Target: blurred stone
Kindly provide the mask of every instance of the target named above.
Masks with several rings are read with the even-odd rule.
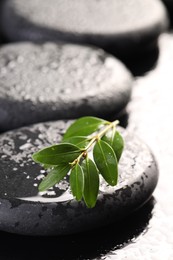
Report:
[[[20,234],[29,235],[61,235],[75,233],[107,225],[123,218],[135,210],[148,201],[157,183],[158,175],[158,169],[154,158],[147,146],[142,142],[133,134],[119,129],[124,136],[125,142],[125,148],[119,164],[119,178],[117,186],[113,187],[108,186],[103,180],[101,180],[98,198],[95,208],[91,209],[86,208],[83,202],[78,202],[73,199],[69,189],[69,184],[66,179],[62,181],[43,195],[38,194],[38,184],[45,174],[45,170],[33,162],[31,156],[35,151],[51,144],[60,142],[62,135],[71,122],[57,121],[56,122],[42,123],[5,133],[0,136],[0,147],[2,147],[0,154],[0,173],[1,177],[0,188],[0,229],[4,231]]]
[[[2,30],[1,26],[1,22],[0,20],[0,44],[2,41],[2,34],[1,36],[2,32],[1,33]],[[0,0],[0,18],[2,15],[2,9],[1,11],[2,0]]]
[[[117,251],[109,252],[108,255],[115,256],[116,254],[117,259],[124,259],[128,258],[136,260],[155,259],[159,260],[166,259],[172,260],[173,256],[173,219],[173,191],[172,187],[173,179],[173,165],[172,161],[173,155],[173,140],[172,136],[173,130],[173,124],[172,120],[173,116],[173,104],[172,100],[173,94],[173,34],[163,34],[159,39],[159,58],[156,66],[150,72],[143,76],[137,78],[134,85],[132,99],[127,109],[129,113],[129,121],[128,130],[136,133],[146,143],[147,143],[153,152],[158,162],[160,175],[158,186],[154,193],[156,204],[152,213],[153,214],[148,227],[148,232],[146,232],[127,246]]]
[[[120,57],[139,52],[143,52],[155,44],[158,37],[167,27],[168,23],[167,14],[161,1],[157,0],[137,0],[112,0],[108,2],[105,0],[72,0],[51,0],[47,1],[37,0],[5,0],[2,17],[3,32],[10,41],[22,41],[26,40],[37,41],[43,41],[48,40],[55,41],[59,40],[77,43],[96,45]]]
[[[112,114],[117,115],[126,107],[131,95],[132,81],[132,77],[130,73],[120,61],[109,55],[99,49],[75,45],[47,43],[43,44],[25,43],[17,43],[3,46],[0,50],[0,131],[11,129],[37,122],[59,119],[74,118],[86,115],[108,117]]]
[[[170,20],[171,22],[171,27],[173,24],[173,0],[162,0],[166,6],[168,11]]]
[[[173,7],[173,0],[161,0],[167,5],[169,5]]]

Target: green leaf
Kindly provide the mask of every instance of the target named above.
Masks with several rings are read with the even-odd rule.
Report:
[[[107,134],[102,137],[102,140],[109,144],[113,149],[116,155],[118,162],[122,154],[124,147],[124,141],[120,133],[114,128],[112,129],[106,133]]]
[[[71,189],[73,196],[77,199],[75,200],[80,201],[82,199],[84,184],[84,174],[82,169],[80,165],[78,164],[76,164],[74,168],[72,170],[70,176],[70,183]]]
[[[94,147],[93,153],[94,159],[98,169],[103,177],[109,185],[114,186],[117,184],[118,174],[118,166],[117,159],[115,153],[110,145],[105,142],[101,140],[98,140]]]
[[[95,206],[98,194],[99,186],[99,175],[96,166],[92,160],[88,158],[86,158],[82,163],[81,167],[82,167],[84,174],[84,188],[83,197],[87,207],[91,208]]]
[[[87,136],[98,130],[100,126],[105,124],[108,122],[104,120],[96,117],[82,117],[74,122],[67,130],[63,138],[63,140],[65,140],[70,137],[75,136]]]
[[[68,163],[72,162],[81,154],[81,150],[76,146],[71,144],[65,143],[64,144],[60,144],[51,146],[43,149],[35,153],[34,153],[32,157],[34,161],[38,163],[45,164],[55,165]]]
[[[43,179],[38,188],[40,192],[44,191],[48,189],[53,186],[65,177],[71,168],[70,165],[66,164],[68,165],[61,165],[57,166],[52,170],[49,172],[47,176]]]
[[[67,138],[64,142],[68,143],[73,144],[80,148],[85,148],[89,142],[89,141],[88,137],[82,136],[74,136],[76,137],[71,137]]]

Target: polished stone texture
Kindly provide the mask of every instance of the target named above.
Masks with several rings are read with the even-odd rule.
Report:
[[[160,54],[157,62],[155,68],[145,75],[145,76],[137,78],[134,88],[133,96],[128,108],[129,114],[129,122],[128,129],[135,132],[137,134],[148,144],[154,153],[158,162],[160,171],[160,177],[158,186],[154,194],[156,204],[152,212],[152,217],[149,223],[148,231],[141,236],[126,247],[113,253],[116,254],[115,259],[126,259],[127,255],[130,259],[138,260],[139,259],[162,259],[171,260],[173,257],[173,206],[173,191],[172,187],[173,179],[173,166],[172,162],[173,154],[173,140],[172,136],[173,130],[173,125],[172,121],[173,115],[173,105],[172,101],[173,91],[173,33],[169,34],[163,34],[159,40],[159,46]]]
[[[1,29],[2,31],[1,25],[1,21],[0,24],[0,45],[2,41],[2,37],[1,32],[2,34]],[[2,7],[1,9],[2,1],[3,0],[0,0],[0,17],[2,14],[2,10],[1,12]]]
[[[162,0],[166,5],[171,6],[173,7],[173,0]]]
[[[109,5],[106,0],[58,0],[51,0],[47,1],[37,0],[5,0],[2,16],[2,22],[4,35],[11,41],[17,41],[30,40],[34,41],[51,40],[55,41],[60,40],[71,42],[96,45],[121,57],[127,55],[141,51],[143,52],[156,42],[158,35],[167,28],[168,22],[166,11],[161,1],[157,0],[137,0],[109,0]]]
[[[172,162],[173,154],[173,142],[172,138],[173,130],[172,120],[173,116],[173,101],[172,103],[173,89],[173,34],[163,34],[159,40],[159,53],[158,60],[155,60],[157,66],[150,68],[150,72],[141,76],[136,79],[132,100],[128,108],[129,114],[129,128],[141,137],[151,148],[155,155],[159,165],[160,176],[158,185],[151,199],[143,207],[126,218],[120,221],[100,229],[75,235],[60,237],[41,238],[25,236],[20,236],[4,232],[0,232],[1,245],[0,254],[0,259],[7,260],[17,259],[18,260],[36,260],[40,259],[63,260],[70,260],[68,259],[81,260],[87,259],[108,260],[173,260],[173,254],[173,191],[172,187],[173,179],[173,166]],[[139,56],[139,66],[133,70],[139,70],[142,75],[143,67],[148,66]]]
[[[162,0],[166,7],[169,15],[169,19],[172,25],[173,23],[173,0]]]
[[[119,179],[118,184],[114,187],[109,187],[102,179],[97,203],[93,209],[88,209],[83,202],[76,202],[70,192],[68,180],[64,180],[53,188],[43,195],[38,194],[38,184],[43,177],[45,172],[42,168],[33,162],[31,157],[32,153],[50,144],[57,143],[61,140],[62,133],[66,128],[68,124],[63,121],[41,124],[20,129],[6,133],[0,136],[0,147],[2,147],[0,154],[0,173],[1,177],[0,188],[0,229],[6,231],[19,234],[30,235],[60,235],[76,233],[107,225],[125,217],[148,201],[157,183],[158,177],[158,170],[155,160],[148,147],[132,134],[124,131],[125,147],[119,166]]]
[[[150,146],[154,153],[158,162],[160,175],[159,182],[151,200],[143,207],[132,215],[121,221],[107,226],[107,227],[81,234],[62,237],[48,238],[36,238],[13,235],[3,232],[0,233],[1,243],[0,255],[2,259],[9,259],[28,260],[32,259],[37,260],[40,258],[45,259],[81,259],[79,260],[88,259],[135,260],[173,260],[173,206],[173,191],[172,187],[173,179],[172,175],[173,169],[172,159],[173,157],[173,143],[172,139],[173,127],[172,123],[173,113],[172,93],[173,89],[172,81],[173,75],[172,71],[173,65],[173,33],[162,35],[159,41],[159,56],[155,67],[147,74],[136,78],[132,100],[128,108],[129,114],[129,130],[134,131]],[[141,67],[144,65],[141,59]]]
[[[17,43],[3,46],[0,51],[0,132],[33,123],[59,119],[76,118],[86,115],[99,116],[107,118],[113,114],[119,114],[126,106],[131,96],[132,80],[131,74],[119,60],[107,54],[100,49],[68,44],[61,44],[47,43],[43,44],[25,43]]]

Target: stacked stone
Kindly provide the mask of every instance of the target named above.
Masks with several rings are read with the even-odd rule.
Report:
[[[1,29],[4,39],[8,44],[3,44],[0,49],[0,173],[1,177],[0,192],[0,230],[27,235],[61,235],[79,232],[109,224],[127,216],[149,200],[157,183],[158,177],[158,169],[156,161],[149,148],[129,130],[122,130],[125,139],[126,147],[119,166],[120,175],[118,185],[113,188],[101,186],[98,201],[95,208],[91,210],[86,208],[82,202],[78,203],[72,198],[67,181],[57,186],[44,197],[38,196],[38,173],[43,176],[45,172],[31,160],[31,154],[37,150],[50,144],[60,142],[63,133],[70,123],[69,119],[75,119],[85,115],[102,117],[108,119],[122,116],[130,99],[134,80],[132,74],[119,58],[123,60],[129,59],[133,64],[133,57],[142,58],[141,54],[149,52],[156,48],[159,35],[168,28],[168,16],[162,3],[158,0],[138,0],[113,1],[97,0],[51,0],[47,1],[39,0],[6,0],[1,7]]]
[[[121,57],[125,55],[133,54],[137,52],[143,52],[154,44],[159,34],[165,30],[167,26],[167,15],[161,2],[157,0],[149,1],[151,0],[138,0],[138,4],[135,0],[115,0],[110,0],[109,3],[105,0],[88,0],[87,2],[84,0],[49,0],[51,1],[33,0],[28,1],[26,0],[6,0],[2,14],[2,26],[5,36],[11,41],[53,41],[64,41],[83,44],[95,45],[115,54]]]
[[[15,43],[2,46],[0,50],[0,113],[0,132],[34,123],[52,120],[61,119],[77,118],[81,116],[87,115],[107,117],[116,116],[124,110],[130,98],[132,86],[132,78],[131,74],[120,61],[109,55],[100,49],[69,44],[59,44],[50,42],[39,44],[29,42],[27,43]]]

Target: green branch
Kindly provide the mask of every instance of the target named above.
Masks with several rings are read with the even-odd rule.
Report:
[[[94,207],[96,203],[99,189],[99,172],[110,186],[116,186],[118,179],[118,162],[121,156],[124,146],[124,142],[120,133],[115,129],[119,122],[118,120],[111,122],[95,117],[84,117],[77,120],[69,127],[64,135],[62,142],[59,144],[50,146],[39,151],[32,156],[33,160],[49,169],[46,177],[42,181],[39,186],[39,191],[44,191],[61,181],[70,172],[70,185],[73,196],[79,201],[83,199],[87,207]],[[88,156],[88,153],[91,149],[93,153],[93,157],[92,161]]]

